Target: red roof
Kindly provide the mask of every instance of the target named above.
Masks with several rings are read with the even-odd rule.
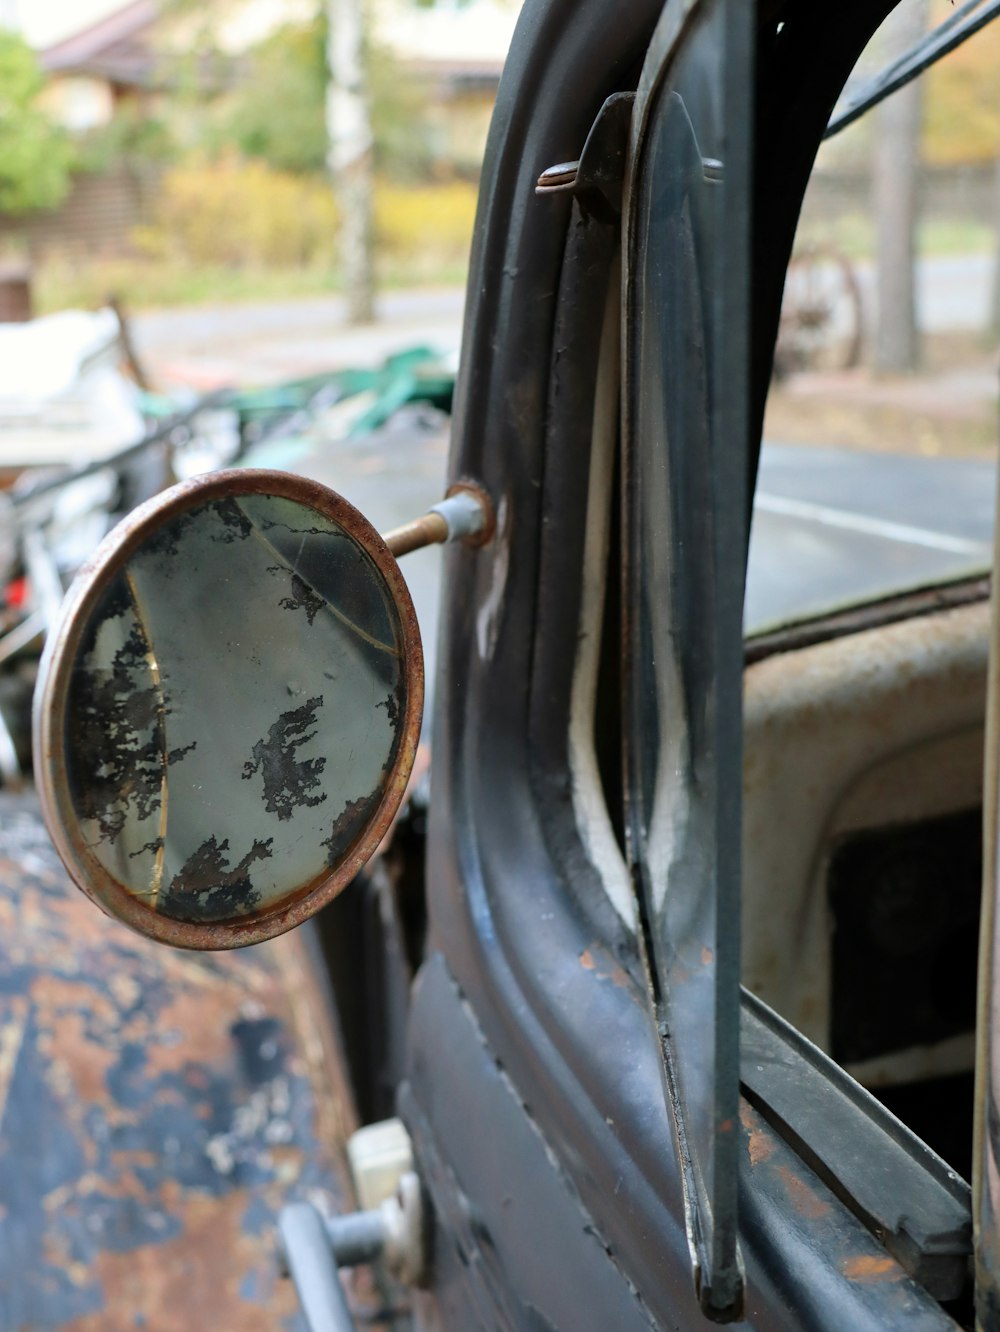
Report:
[[[159,14],[159,0],[132,0],[127,4],[95,23],[51,46],[40,53],[41,66],[50,73],[82,73],[99,76],[117,84],[145,86],[151,82],[156,61],[149,36]]]

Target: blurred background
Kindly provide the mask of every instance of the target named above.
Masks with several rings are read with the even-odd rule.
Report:
[[[112,295],[139,321],[135,335],[155,374],[171,382],[251,382],[327,365],[339,348],[309,345],[323,328],[389,319],[455,342],[483,148],[499,76],[520,6],[516,0],[27,0],[0,0],[0,317],[103,306]],[[993,357],[1000,337],[1000,291],[996,261],[1000,228],[1000,97],[996,82],[1000,29],[991,24],[907,89],[824,145],[806,203],[792,271],[768,435],[919,452],[977,451],[995,442]],[[855,74],[858,84],[954,10],[948,0],[905,0],[875,38]],[[198,307],[202,322],[142,319],[146,312]],[[258,308],[228,322],[218,309],[236,302]],[[917,374],[927,391],[901,390],[895,379]],[[363,360],[386,344],[356,339]]]
[[[439,497],[481,155],[520,0],[0,0],[0,481],[42,464],[76,463],[123,446],[219,389],[290,388],[280,406],[306,409],[270,432],[271,448],[248,459],[312,472],[342,490],[384,528]],[[749,625],[983,565],[992,527],[1000,308],[1000,27],[993,23],[822,146],[808,193],[788,277],[765,433],[765,466],[752,547]],[[845,107],[893,58],[977,5],[946,0],[903,0],[866,49],[840,102]],[[137,390],[83,385],[110,337],[119,369]],[[823,571],[855,561],[835,587]],[[209,447],[205,465],[234,459]],[[88,323],[66,311],[104,311]]]
[[[299,316],[313,330],[324,322],[370,322],[376,317],[375,293],[426,287],[459,289],[464,281],[482,153],[497,85],[519,6],[509,0],[427,3],[402,0],[58,0],[0,0],[0,78],[6,93],[0,108],[0,259],[8,316],[103,305],[112,294],[130,312],[198,305],[283,302],[341,294],[345,306]],[[147,329],[147,351],[156,361],[165,342],[185,350],[187,325]],[[266,378],[268,367],[225,365],[215,378]],[[234,331],[211,321],[204,334],[208,346]],[[293,355],[275,373],[302,368]],[[241,344],[263,330],[241,327]],[[278,321],[294,338],[296,319]],[[444,322],[457,323],[454,300]],[[30,297],[18,280],[30,276]]]
[[[994,22],[822,147],[803,210],[789,282],[778,363],[779,384],[772,396],[769,435],[929,454],[989,450],[996,445],[996,357],[1000,328],[997,250],[1000,233],[1000,82],[1000,28]],[[948,0],[904,0],[868,46],[841,101],[841,106],[897,55],[956,12]]]

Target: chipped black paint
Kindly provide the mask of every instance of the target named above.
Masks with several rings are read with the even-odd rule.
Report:
[[[401,723],[405,701],[405,678],[401,676],[394,689],[386,698],[376,706],[385,708],[390,726],[394,732],[398,732]]]
[[[327,605],[326,599],[312,588],[305,580],[292,570],[285,570],[278,566],[269,567],[268,572],[288,572],[291,580],[291,594],[280,599],[279,606],[290,611],[304,610],[309,624],[313,625],[317,613]]]
[[[333,823],[330,834],[321,844],[327,851],[327,864],[329,868],[336,868],[341,862],[345,853],[372,820],[384,793],[379,789],[373,793],[349,802]]]
[[[234,499],[226,499],[215,502],[209,506],[221,522],[223,531],[211,533],[211,541],[220,544],[232,544],[238,540],[244,540],[251,534],[254,524],[239,504]]]
[[[159,809],[165,761],[163,698],[152,680],[147,663],[150,650],[137,620],[108,668],[78,669],[71,682],[67,721],[67,753],[73,758],[70,773],[74,802],[82,817],[97,823],[101,838],[113,843],[121,832],[130,809],[142,821]],[[132,609],[124,579],[116,579],[80,657],[83,661],[93,656],[96,625],[120,618]]]
[[[114,844],[131,814],[141,822],[159,811],[165,770],[197,747],[197,742],[166,752],[165,721],[171,711],[149,668],[152,652],[139,619],[135,618],[128,636],[107,667],[77,668],[70,685],[66,727],[70,782],[74,804],[81,817],[97,823],[100,839]],[[99,628],[135,613],[126,580],[119,575],[109,587],[81,645],[80,662],[93,661]]]
[[[165,846],[164,837],[160,836],[146,843],[137,850],[129,853],[129,858],[134,859],[138,858],[147,853],[155,854],[161,850]]]
[[[194,522],[203,520],[205,513],[212,513],[218,520],[222,530],[210,531],[210,539],[216,544],[230,544],[249,536],[253,528],[253,523],[235,500],[226,497],[183,512],[161,527],[148,534],[143,541],[143,559],[154,557],[162,561],[162,567],[167,576],[171,575],[170,563],[179,557],[184,536]]]
[[[325,757],[296,760],[296,751],[315,737],[316,715],[324,700],[321,695],[309,699],[298,708],[282,713],[270,728],[267,737],[255,743],[252,750],[253,760],[245,762],[242,775],[244,780],[249,780],[259,773],[262,778],[266,811],[283,820],[290,819],[298,807],[313,807],[327,800],[326,793],[312,794],[320,785],[321,775],[326,765]]]
[[[273,839],[255,841],[249,852],[231,869],[228,862],[229,840],[225,838],[220,844],[213,835],[191,855],[160,898],[158,911],[173,919],[191,921],[208,921],[226,919],[251,913],[261,902],[261,894],[253,887],[249,869],[255,862],[270,858]]]
[[[294,536],[313,536],[328,537],[332,535],[343,535],[342,530],[337,526],[309,526],[305,527],[293,526],[289,523],[264,517],[260,522],[261,530],[267,532],[280,530]]]

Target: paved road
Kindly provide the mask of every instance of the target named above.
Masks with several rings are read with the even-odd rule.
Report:
[[[746,612],[748,630],[813,613],[847,602],[858,602],[901,589],[945,580],[989,566],[996,492],[996,461],[863,453],[849,450],[769,443],[763,449],[751,543]]]
[[[134,316],[135,339],[141,355],[159,369],[199,383],[262,382],[318,369],[374,363],[393,351],[418,342],[430,342],[446,351],[458,351],[464,294],[460,288],[390,292],[379,299],[380,323],[355,329],[346,327],[344,301],[339,297],[148,312]],[[993,275],[993,257],[984,254],[930,259],[920,262],[918,292],[922,326],[929,332],[980,330],[986,326]],[[867,312],[875,307],[875,275],[872,265],[861,263],[856,267]]]
[[[263,384],[345,367],[365,367],[381,363],[390,354],[417,345],[429,345],[457,358],[465,293],[460,287],[440,290],[408,291],[387,294],[379,299],[380,323],[354,328],[347,326],[344,302],[339,297],[261,304],[219,306],[147,313],[135,316],[132,323],[140,359],[150,367],[154,380],[206,389],[221,385]]]

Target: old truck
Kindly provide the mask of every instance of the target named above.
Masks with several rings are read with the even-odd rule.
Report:
[[[333,1217],[304,1197],[289,1206],[278,1229],[311,1328],[354,1325],[338,1266],[374,1262],[388,1307],[424,1329],[694,1329],[707,1320],[786,1329],[1000,1327],[996,917],[999,643],[983,554],[920,584],[744,637],[743,610],[749,525],[782,291],[802,199],[822,136],[889,94],[995,14],[1000,4],[964,4],[835,113],[856,58],[892,7],[888,0],[635,0],[528,0],[505,71],[485,162],[453,423],[448,494],[428,516],[383,537],[339,494],[282,473],[231,470],[186,483],[143,506],[104,542],[76,583],[46,651],[36,705],[36,772],[50,833],[74,880],[106,911],[163,943],[213,951],[269,938],[313,916],[310,973],[332,989],[340,1020],[330,1029],[363,1119],[399,1118],[398,1197]],[[426,812],[378,859],[412,773],[422,719],[422,649],[398,556],[426,541],[447,541]]]

